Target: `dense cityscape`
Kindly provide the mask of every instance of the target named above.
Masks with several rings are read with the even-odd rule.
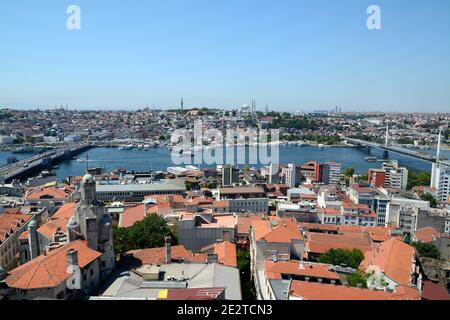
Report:
[[[293,317],[360,318],[371,313],[383,318],[409,318],[442,310],[445,317],[450,299],[450,6],[450,1],[387,0],[369,1],[244,0],[24,1],[4,0],[0,2],[0,224],[0,319],[21,316],[30,318],[43,313],[62,316],[118,318],[155,317],[182,319],[273,319]]]
[[[450,287],[450,165],[448,158],[450,113],[419,113],[345,112],[339,107],[311,112],[277,112],[258,107],[255,100],[238,108],[223,109],[185,107],[181,98],[180,105],[163,110],[145,108],[135,111],[82,111],[61,107],[39,110],[0,109],[0,144],[2,157],[0,183],[0,299],[169,300],[209,299],[224,300],[448,300]],[[173,136],[180,128],[192,133],[200,122],[205,130],[215,129],[224,134],[229,129],[279,130],[279,139],[265,144],[287,149],[294,161],[265,164],[239,164],[228,162],[205,166],[200,163],[173,164],[167,155],[164,168],[136,170],[130,168],[133,158],[173,151],[177,143]],[[119,153],[129,158],[116,167],[98,166],[88,158],[99,149],[106,150],[105,159]],[[360,166],[345,166],[332,156],[341,150],[361,153]],[[431,164],[430,170],[417,170],[409,165],[412,160]],[[214,141],[205,139],[198,149],[206,153]],[[261,142],[247,140],[244,144],[247,149],[261,147]],[[67,174],[60,169],[78,164],[75,174]],[[328,160],[315,159],[313,155],[321,150],[327,154]],[[183,150],[189,160],[192,150]]]

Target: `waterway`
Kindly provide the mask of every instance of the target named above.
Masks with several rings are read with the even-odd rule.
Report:
[[[58,180],[62,180],[68,176],[82,175],[85,171],[87,166],[86,158],[88,158],[88,167],[102,167],[108,171],[119,168],[123,168],[139,172],[152,170],[159,171],[165,170],[169,167],[179,165],[173,163],[170,150],[161,148],[156,148],[148,150],[140,150],[136,149],[128,150],[120,150],[116,148],[94,148],[77,156],[77,159],[66,160],[58,164],[56,171]],[[369,168],[379,168],[382,162],[367,162],[365,159],[369,154],[360,149],[343,147],[326,147],[322,149],[312,146],[279,146],[279,155],[280,163],[297,163],[302,164],[308,161],[313,160],[322,162],[329,161],[334,161],[342,164],[342,168],[353,167],[357,174],[366,173]],[[389,160],[398,160],[400,165],[419,171],[431,171],[431,164],[421,160],[410,157],[397,154],[393,152],[389,152]],[[0,152],[0,165],[5,165],[8,157],[15,156],[20,159],[30,156],[27,154],[13,154],[9,151]],[[370,155],[381,159],[383,154],[382,150],[372,149]],[[192,163],[200,168],[213,167],[216,165],[200,165]],[[250,164],[250,167],[260,167],[262,164],[256,165]]]

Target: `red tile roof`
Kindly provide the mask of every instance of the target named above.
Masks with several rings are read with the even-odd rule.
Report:
[[[382,291],[378,291],[366,289],[354,288],[342,286],[301,281],[294,280],[291,284],[290,293],[290,298],[298,298],[306,300],[420,300],[420,291],[416,289],[404,286],[400,286],[396,287],[396,291],[393,293]]]
[[[145,208],[145,204],[141,204],[130,208],[125,208],[121,215],[120,219],[120,223],[119,227],[127,228],[130,227],[135,224],[135,223],[144,219],[146,215]]]
[[[165,247],[159,247],[157,248],[153,248],[134,250],[129,251],[124,254],[121,258],[121,262],[125,263],[125,264],[134,266],[149,265],[154,265],[163,264],[165,260]],[[194,255],[191,251],[186,249],[183,245],[178,245],[174,246],[171,246],[171,254],[172,260],[193,261],[194,259]]]
[[[340,235],[320,233],[308,232],[307,236],[307,240],[305,246],[305,250],[310,253],[322,254],[331,249],[345,249],[350,250],[355,249],[360,249],[363,253],[371,249],[371,243],[369,238],[363,235],[354,234]]]
[[[422,299],[425,300],[450,300],[450,295],[447,290],[443,287],[430,281],[423,281],[423,288]]]
[[[222,241],[206,247],[200,250],[201,253],[210,251],[213,253],[218,255],[218,262],[224,265],[233,267],[237,267],[237,263],[236,246],[235,244],[228,241]],[[196,261],[206,262],[207,258],[207,255],[202,255],[204,256],[203,261],[200,259]]]
[[[240,234],[246,235],[250,235],[250,226],[253,220],[261,220],[263,216],[264,215],[256,215],[246,216],[238,215],[237,222],[237,233]]]
[[[282,261],[274,262],[270,260],[265,260],[265,270],[266,274],[270,274],[272,276],[267,276],[268,278],[277,279],[282,279],[281,274],[292,275],[299,275],[312,277],[316,277],[328,279],[339,280],[340,278],[338,274],[334,271],[330,270],[332,267],[331,265],[315,263],[306,262],[293,260],[289,261]]]
[[[6,282],[9,287],[23,289],[35,289],[52,288],[57,286],[68,278],[71,274],[67,273],[66,257],[67,251],[73,249],[78,251],[78,259],[79,267],[83,268],[102,255],[100,252],[90,249],[87,245],[86,241],[77,240],[66,244],[57,249],[46,254],[41,255],[19,267],[11,271],[9,276],[6,278]]]
[[[387,276],[399,284],[404,285],[411,285],[412,276],[412,263],[415,256],[415,248],[395,238],[394,238],[378,244],[373,250],[365,252],[365,259],[361,262],[361,267],[368,271],[382,271]]]
[[[53,236],[56,232],[61,231],[65,233],[67,233],[67,227],[69,220],[64,218],[60,218],[58,219],[54,219],[47,222],[37,229],[37,232],[44,236],[51,241],[53,241]]]
[[[425,243],[430,243],[432,242],[441,236],[440,232],[431,227],[427,227],[414,231],[415,238],[419,241],[421,241]]]
[[[64,218],[68,220],[75,214],[76,207],[76,203],[65,203],[58,209],[52,217],[52,219]]]
[[[0,244],[8,238],[18,230],[26,223],[32,218],[32,216],[19,213],[5,213],[0,215]]]
[[[71,186],[66,186],[62,188],[56,187],[44,187],[46,188],[41,187],[33,189],[32,189],[27,193],[26,198],[26,199],[33,200],[38,200],[44,198],[65,199],[71,195],[75,190],[75,188]]]
[[[268,242],[281,243],[289,243],[293,240],[302,240],[303,238],[299,230],[296,222],[292,220],[288,219],[283,220],[277,217],[271,217],[266,220],[256,220],[251,222],[251,225],[254,231],[255,240],[260,241],[264,240]]]

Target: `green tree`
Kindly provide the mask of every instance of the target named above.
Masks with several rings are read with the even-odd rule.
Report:
[[[421,257],[427,257],[429,258],[440,259],[440,253],[436,246],[433,244],[426,243],[420,242],[414,242],[410,244],[417,249]]]
[[[256,300],[256,291],[252,280],[251,279],[251,274],[250,265],[251,261],[250,256],[249,247],[243,248],[238,247],[236,252],[237,256],[237,260],[238,268],[240,272],[241,287],[242,291],[243,300]]]
[[[368,279],[370,275],[360,270],[357,271],[357,272],[350,274],[347,277],[347,282],[350,287],[358,287],[358,283],[359,284],[363,287],[361,288],[367,288],[367,279]]]
[[[409,170],[408,175],[408,180],[407,189],[411,189],[416,186],[426,186],[430,185],[431,179],[431,174],[428,172],[423,171],[419,172],[417,172],[413,170]]]
[[[325,263],[335,265],[345,265],[352,268],[357,269],[359,265],[364,258],[362,251],[358,249],[349,250],[343,249],[337,248],[339,249],[331,249],[329,250],[319,257],[318,261],[321,263]]]
[[[164,238],[169,235],[175,245],[177,243],[177,239],[175,235],[166,223],[163,218],[155,214],[151,214],[143,220],[136,223],[131,228],[114,228],[113,232],[114,240],[114,246],[116,253],[122,253],[130,250],[160,247],[164,246]]]
[[[431,193],[427,192],[424,192],[420,197],[421,200],[428,201],[430,203],[430,207],[435,208],[437,207],[437,200]]]
[[[246,165],[243,167],[243,171],[246,172],[250,170],[250,169],[248,165]]]
[[[352,167],[350,167],[346,169],[345,168],[344,175],[349,178],[353,177],[354,173],[355,173],[355,169]]]

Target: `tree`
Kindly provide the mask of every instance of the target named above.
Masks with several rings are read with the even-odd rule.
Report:
[[[246,165],[243,167],[243,171],[246,172],[250,170],[250,169],[248,165]]]
[[[369,174],[365,173],[361,175],[360,178],[362,181],[368,181],[368,175]]]
[[[350,167],[346,169],[345,168],[344,175],[349,178],[353,177],[355,170],[353,167]]]
[[[426,257],[436,259],[440,259],[440,253],[436,246],[433,244],[426,243],[420,242],[414,242],[410,244],[417,249],[421,257]]]
[[[331,249],[326,252],[322,255],[318,259],[320,263],[325,263],[335,265],[345,265],[352,268],[357,269],[359,265],[364,258],[362,251],[358,249],[349,250],[343,249],[337,248],[339,249]]]
[[[155,214],[151,214],[143,220],[136,223],[129,228],[114,228],[113,237],[114,235],[114,246],[116,253],[122,253],[130,250],[150,248],[160,247],[164,246],[164,238],[169,235],[175,245],[177,243],[177,239],[174,233],[165,222],[163,218]]]
[[[420,197],[421,200],[428,201],[430,203],[430,207],[435,208],[437,207],[437,200],[431,193],[427,192],[424,192]]]
[[[423,186],[430,185],[431,178],[431,174],[428,172],[423,171],[418,173],[412,170],[409,170],[408,175],[408,180],[407,189],[411,189],[416,186]]]
[[[350,274],[347,277],[347,282],[350,287],[358,287],[358,283],[359,284],[363,287],[361,288],[367,288],[367,281],[370,275],[360,270],[357,271],[357,272]]]
[[[238,268],[240,272],[241,287],[243,299],[246,300],[256,300],[256,292],[253,281],[251,279],[251,275],[250,264],[251,262],[249,248],[250,247],[242,248],[237,247],[237,253],[236,251]]]

